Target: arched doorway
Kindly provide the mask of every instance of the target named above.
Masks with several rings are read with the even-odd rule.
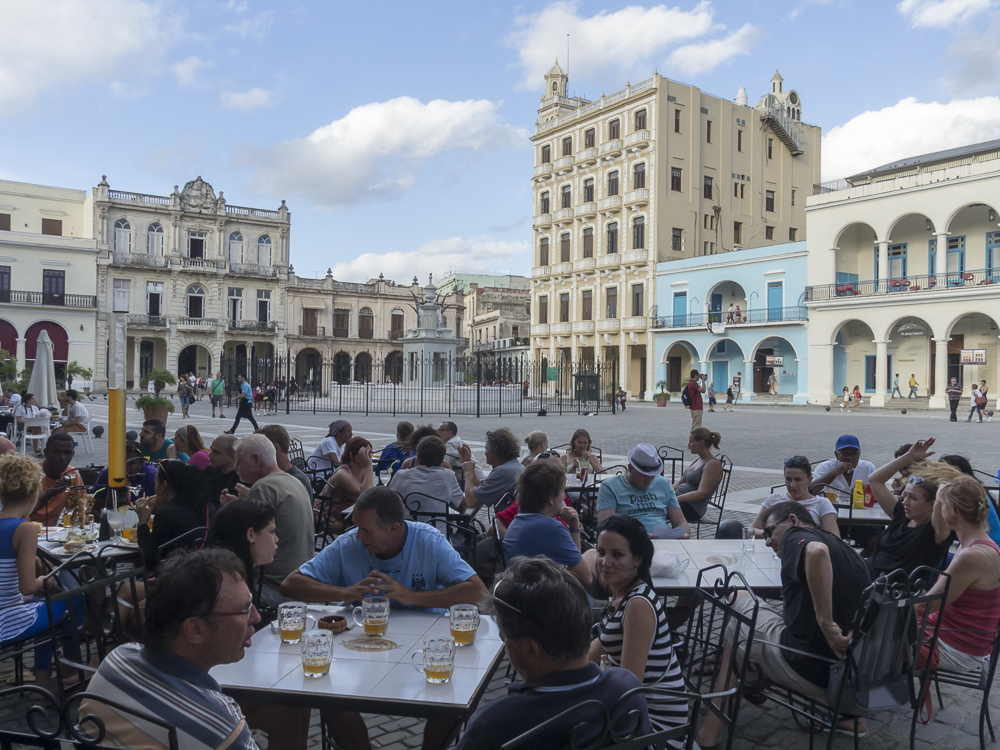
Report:
[[[852,223],[841,231],[835,244],[837,248],[835,267],[835,296],[853,296],[865,292],[872,293],[871,283],[877,272],[877,235],[873,228],[865,223]]]
[[[68,334],[62,326],[52,321],[41,321],[33,324],[28,328],[25,334],[25,362],[24,367],[31,368],[35,360],[37,348],[37,339],[43,330],[47,332],[53,344],[53,357],[55,365],[55,374],[57,382],[62,382],[65,375],[65,367],[68,361]]]
[[[743,373],[745,356],[741,346],[734,340],[726,338],[713,341],[707,357],[709,364],[708,369],[709,381],[713,383],[716,391],[724,394],[726,390],[733,382],[736,377],[740,377],[740,388],[734,390],[746,390],[750,385]],[[682,370],[682,382],[684,374]]]
[[[870,381],[871,393],[875,393],[875,364],[876,348],[874,342],[875,337],[868,323],[855,319],[844,322],[835,333],[833,350],[834,368],[833,386],[836,396],[839,400],[844,386],[852,391],[857,384],[862,391],[866,391],[866,386]],[[871,378],[865,378],[869,373]]]
[[[997,374],[998,332],[998,324],[993,318],[982,313],[971,313],[961,317],[953,322],[949,331],[947,378],[956,377],[964,389],[967,397],[971,392],[971,385],[985,379],[992,392],[991,398],[1000,392]],[[971,349],[973,364],[962,364],[963,350],[968,356]],[[977,364],[975,355],[976,351],[985,352],[985,362]]]
[[[347,384],[350,382],[351,368],[351,360],[350,355],[342,351],[335,355],[333,364],[334,370],[334,381],[339,384]]]
[[[686,341],[674,341],[664,350],[663,362],[666,366],[665,375],[668,391],[677,392],[683,388],[683,384],[687,382],[687,377],[692,369],[698,366],[699,358],[697,350],[693,345]]]
[[[187,346],[178,354],[177,369],[180,374],[193,373],[197,376],[207,379],[211,377],[211,354],[208,349],[200,345],[195,344]]]
[[[372,358],[370,354],[366,352],[362,352],[357,355],[355,359],[355,382],[368,383],[372,381]]]
[[[776,380],[775,394],[793,395],[798,392],[798,381],[797,354],[791,343],[783,337],[771,336],[759,341],[753,351],[754,370],[753,377],[754,393],[770,394],[770,381],[772,374]]]
[[[908,382],[912,375],[918,383],[918,395],[929,395],[933,389],[935,348],[932,339],[934,334],[932,326],[923,319],[911,316],[900,318],[889,327],[887,335],[887,367],[890,381],[889,390],[892,391],[892,380],[899,374],[902,398],[909,394]]]
[[[749,304],[745,290],[740,284],[734,281],[728,280],[719,283],[711,289],[706,299],[709,315],[708,322],[715,323],[740,323],[749,321],[749,314],[748,310]],[[729,319],[729,305],[733,305],[733,320]],[[739,318],[736,317],[735,308],[740,308]]]
[[[17,340],[18,336],[16,327],[8,321],[0,319],[0,349],[2,349],[12,356],[16,356],[17,352]]]
[[[323,363],[321,354],[314,348],[302,349],[296,356],[295,371],[295,380],[300,390],[307,391],[319,390],[318,386],[322,381]]]

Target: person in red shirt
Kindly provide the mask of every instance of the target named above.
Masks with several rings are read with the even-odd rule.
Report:
[[[64,433],[55,433],[48,438],[44,451],[44,458],[40,463],[44,476],[41,483],[41,491],[35,508],[30,517],[32,521],[39,522],[46,526],[58,526],[66,503],[68,486],[83,487],[84,483],[79,473],[70,464],[75,452],[75,443],[71,435]]]
[[[706,393],[706,386],[707,374],[699,374],[698,369],[692,369],[690,375],[690,379],[686,387],[690,400],[690,407],[692,425],[691,429],[694,430],[702,426],[703,408],[703,400],[701,394]]]

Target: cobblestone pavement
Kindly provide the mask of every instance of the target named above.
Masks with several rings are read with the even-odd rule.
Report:
[[[773,485],[780,484],[782,459],[795,454],[806,455],[815,462],[831,456],[837,435],[855,433],[863,446],[863,456],[878,465],[890,459],[899,444],[930,436],[937,437],[937,454],[960,453],[968,457],[975,467],[995,476],[1000,459],[996,453],[998,425],[949,423],[947,413],[910,409],[905,416],[898,410],[873,410],[849,415],[814,407],[737,405],[735,413],[704,413],[705,426],[722,433],[721,448],[735,463],[725,517],[748,522]],[[685,448],[690,425],[689,413],[675,403],[663,408],[633,402],[624,413],[588,417],[574,414],[494,418],[454,417],[462,437],[476,449],[480,458],[485,431],[507,425],[520,439],[534,428],[546,431],[553,447],[567,442],[574,428],[585,427],[603,451],[606,464],[624,462],[625,453],[638,441]],[[936,712],[933,723],[917,729],[917,749],[960,750],[978,746],[978,694],[944,685],[945,710]],[[758,707],[744,701],[734,746],[738,750],[754,748],[808,748],[808,735],[799,730],[788,711],[769,705]],[[374,747],[401,750],[419,747],[423,722],[411,718],[367,716]],[[908,747],[910,713],[891,711],[869,720],[869,732],[861,746],[891,750]],[[281,423],[311,451],[326,433],[326,425],[338,415],[306,412],[279,413],[272,416],[257,415],[258,423]],[[440,423],[445,416],[344,415],[352,424],[356,434],[368,437],[377,448],[394,439],[395,424],[404,417],[415,424]],[[229,427],[236,410],[227,410],[227,420],[212,419],[208,400],[192,405],[190,421],[171,414],[167,434],[186,421],[196,424],[207,442]],[[483,700],[495,700],[506,693],[506,662],[501,664]],[[95,441],[96,456],[79,452],[74,464],[104,463],[107,453],[106,437]],[[106,402],[100,398],[87,404],[94,424],[107,423]],[[309,748],[320,747],[318,713],[314,712]],[[140,429],[142,416],[131,408],[127,415],[129,429]],[[836,737],[835,748],[852,747],[850,737]],[[0,711],[0,722],[12,718],[9,708]],[[995,693],[990,702],[997,715],[1000,700]],[[238,434],[249,434],[250,425],[242,424]],[[816,740],[825,744],[826,734]]]

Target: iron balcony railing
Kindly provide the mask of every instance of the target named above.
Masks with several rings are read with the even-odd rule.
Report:
[[[143,314],[129,314],[127,317],[127,325],[132,326],[157,327],[163,328],[168,326],[168,320],[166,316]]]
[[[1000,269],[982,269],[980,270],[939,273],[932,275],[914,275],[891,279],[843,282],[833,284],[810,286],[806,288],[806,302],[843,298],[867,297],[880,295],[926,293],[935,291],[988,286],[1000,284]]]
[[[803,306],[758,308],[741,310],[738,315],[734,311],[731,319],[728,310],[651,317],[649,325],[652,329],[703,327],[711,323],[722,323],[728,325],[749,325],[769,323],[803,321],[807,320],[807,308]]]
[[[325,336],[325,326],[314,325],[308,326],[303,325],[298,327],[299,335],[308,336]]]
[[[266,332],[270,332],[275,330],[275,321],[237,320],[229,319],[226,324],[229,330],[257,331]]]
[[[96,308],[96,296],[88,295],[66,294],[13,290],[0,290],[0,303],[31,305],[47,305],[78,308]]]
[[[332,329],[332,336],[339,338],[347,338],[349,334],[349,329],[346,327],[338,327],[334,326]]]

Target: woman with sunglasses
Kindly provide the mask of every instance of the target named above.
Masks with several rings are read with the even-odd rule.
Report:
[[[808,510],[816,526],[840,538],[840,533],[837,521],[837,510],[825,496],[813,496],[808,489],[812,478],[811,464],[805,456],[794,456],[784,460],[784,475],[785,491],[773,493],[762,503],[760,511],[750,526],[755,530],[757,538],[764,538],[763,530],[771,508],[779,503],[791,500],[799,503]]]
[[[874,551],[867,561],[875,576],[901,568],[908,573],[921,566],[937,567],[944,559],[956,537],[954,533],[935,510],[935,499],[940,483],[939,472],[925,460],[933,454],[934,438],[916,441],[905,454],[878,469],[869,476],[869,483],[876,502],[891,519],[889,526],[876,539]],[[899,500],[886,483],[904,467],[909,467],[910,474]]]

